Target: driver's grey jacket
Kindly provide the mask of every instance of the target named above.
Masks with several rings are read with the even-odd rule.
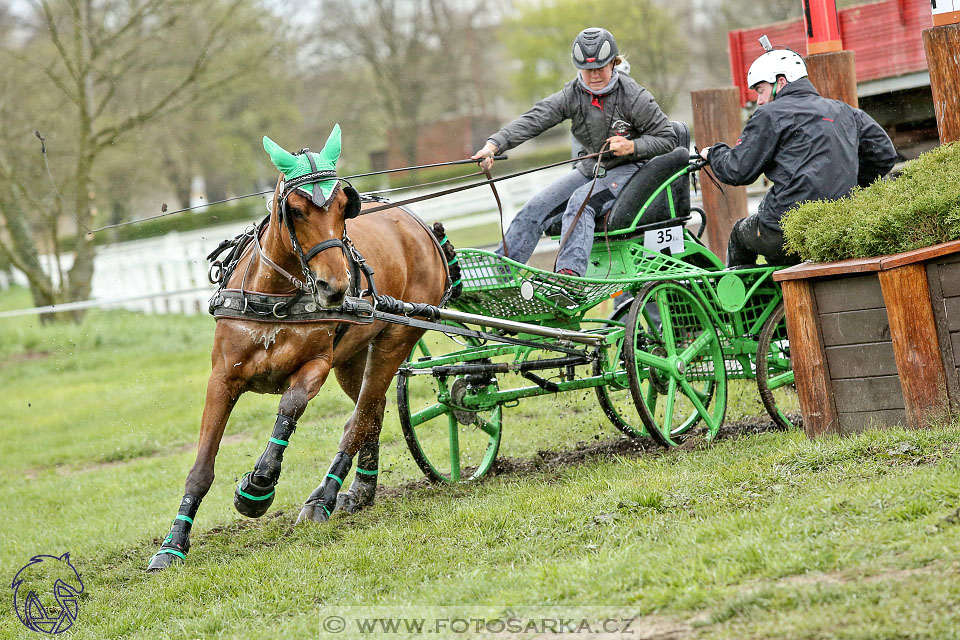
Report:
[[[597,96],[583,89],[576,78],[565,84],[562,90],[538,102],[531,109],[488,138],[497,146],[499,152],[504,152],[566,120],[572,120],[572,134],[583,146],[585,153],[598,153],[609,136],[621,135],[633,140],[634,154],[605,159],[603,165],[608,168],[629,162],[639,162],[673,150],[677,143],[676,135],[668,119],[649,92],[626,74],[620,74],[615,88],[606,95]],[[596,160],[592,158],[579,161],[576,166],[584,176],[593,175]],[[594,105],[595,100],[602,108]]]
[[[785,85],[774,100],[757,108],[733,148],[719,142],[709,153],[710,164],[718,180],[731,185],[752,184],[762,172],[773,184],[761,203],[757,215],[764,226],[779,231],[782,214],[804,201],[841,198],[848,195],[855,185],[866,186],[892,169],[896,159],[896,151],[890,139],[877,122],[864,112],[839,101],[822,98],[806,77]]]

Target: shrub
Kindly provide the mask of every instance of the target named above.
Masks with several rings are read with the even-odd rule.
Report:
[[[782,220],[786,248],[791,253],[798,254],[805,260],[817,262],[884,255],[908,251],[960,238],[960,143],[951,143],[930,151],[907,165],[896,180],[878,181],[866,188],[856,188],[848,197],[832,201],[825,200],[808,202],[786,213]]]

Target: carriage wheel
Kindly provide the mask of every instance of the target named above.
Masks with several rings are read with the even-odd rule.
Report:
[[[799,404],[790,357],[790,352],[783,301],[781,301],[763,325],[758,342],[756,368],[759,391],[762,402],[773,421],[783,429],[789,429],[800,424],[800,413]]]
[[[455,483],[479,478],[485,475],[492,466],[498,453],[501,439],[502,406],[493,403],[478,409],[468,409],[463,406],[463,399],[469,394],[474,396],[497,391],[496,377],[459,376],[451,380],[425,375],[398,375],[397,398],[401,428],[408,447],[416,463],[430,481]],[[431,356],[426,345],[422,339],[413,350],[411,361]],[[442,403],[437,399],[442,393],[448,400]]]
[[[623,360],[623,339],[601,350],[601,357],[593,362],[593,376],[599,376],[606,372],[615,373],[616,379],[604,385],[595,387],[598,402],[604,413],[613,425],[628,436],[635,437],[648,435],[640,418],[630,392],[629,382]],[[630,310],[630,304],[625,304],[613,312],[609,319],[618,322],[623,322]]]
[[[653,282],[646,285],[635,298],[627,318],[626,345],[626,366],[632,397],[647,431],[662,446],[678,445],[677,437],[687,431],[702,418],[706,424],[707,438],[712,440],[722,423],[726,407],[726,374],[723,354],[718,334],[705,309],[690,290],[674,282]],[[654,309],[659,313],[659,320],[654,317]]]

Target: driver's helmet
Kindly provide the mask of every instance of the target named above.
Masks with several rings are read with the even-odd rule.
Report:
[[[597,69],[606,66],[618,55],[618,48],[612,33],[602,28],[594,27],[585,29],[579,33],[573,44],[572,51],[572,57],[575,66],[580,69]]]
[[[778,75],[784,75],[788,83],[808,76],[805,63],[800,55],[790,49],[775,49],[767,52],[760,56],[751,66],[747,75],[747,86],[753,90],[759,82],[768,82],[775,85]]]

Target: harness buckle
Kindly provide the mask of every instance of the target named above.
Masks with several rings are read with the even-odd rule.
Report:
[[[279,302],[274,305],[272,311],[272,315],[280,320],[289,316],[289,314],[281,315],[277,313],[279,307],[281,307],[285,302]]]

